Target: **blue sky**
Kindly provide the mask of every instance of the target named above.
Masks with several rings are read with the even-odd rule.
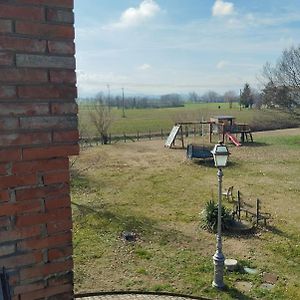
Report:
[[[300,45],[300,0],[148,0],[75,0],[75,16],[77,71],[79,97],[91,96],[100,91],[106,92],[109,84],[112,93],[120,94],[122,86],[129,93],[157,94],[178,92],[183,93],[194,91],[201,94],[211,89],[220,93],[230,90],[238,91],[247,82],[255,88],[260,88],[258,77],[266,61],[275,62],[285,48]]]

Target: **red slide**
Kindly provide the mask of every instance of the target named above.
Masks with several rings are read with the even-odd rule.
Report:
[[[239,143],[239,142],[235,136],[227,132],[226,135],[230,141],[238,147],[242,146],[241,145],[241,143]]]

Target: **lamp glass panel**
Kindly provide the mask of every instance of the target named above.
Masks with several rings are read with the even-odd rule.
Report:
[[[218,155],[214,155],[215,165],[217,167],[225,167],[227,163],[227,161],[228,155],[220,155],[216,154]]]
[[[228,153],[227,147],[225,146],[218,146],[216,150],[218,154],[219,153],[223,153],[221,154]]]

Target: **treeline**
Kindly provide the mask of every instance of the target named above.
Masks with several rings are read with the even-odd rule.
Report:
[[[93,98],[86,98],[78,99],[78,101],[86,104],[94,102],[101,103],[109,107],[116,107],[119,109],[125,108],[126,109],[134,109],[155,108],[181,107],[185,106],[184,105],[184,99],[181,95],[177,94],[168,94],[162,95],[158,97],[150,96],[131,96],[109,95],[105,95],[102,91]]]

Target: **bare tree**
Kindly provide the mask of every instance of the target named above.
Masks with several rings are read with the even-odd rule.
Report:
[[[228,103],[229,104],[229,108],[232,109],[233,103],[233,102],[238,101],[238,97],[235,91],[230,90],[224,93],[224,101]]]
[[[97,95],[90,108],[89,115],[93,124],[95,127],[100,137],[100,139],[102,144],[107,144],[109,139],[108,138],[108,131],[112,123],[112,117],[111,112],[108,106],[104,104],[103,98],[102,95]]]
[[[293,105],[300,105],[300,46],[297,47],[292,47],[283,51],[281,56],[274,67],[268,61],[263,68],[262,76],[266,80],[264,85],[268,90],[268,97],[270,97],[271,89],[273,96],[281,97],[272,101],[274,103],[280,103],[280,106],[284,107],[291,109]],[[282,97],[287,98],[286,102]]]
[[[209,103],[213,102],[217,102],[221,101],[221,97],[217,92],[213,91],[212,92],[211,90],[207,92],[201,96],[201,100],[204,102],[208,102]]]
[[[193,102],[194,103],[199,102],[200,99],[198,98],[200,98],[198,94],[197,93],[193,91],[194,92],[190,92],[188,96],[189,101]]]

